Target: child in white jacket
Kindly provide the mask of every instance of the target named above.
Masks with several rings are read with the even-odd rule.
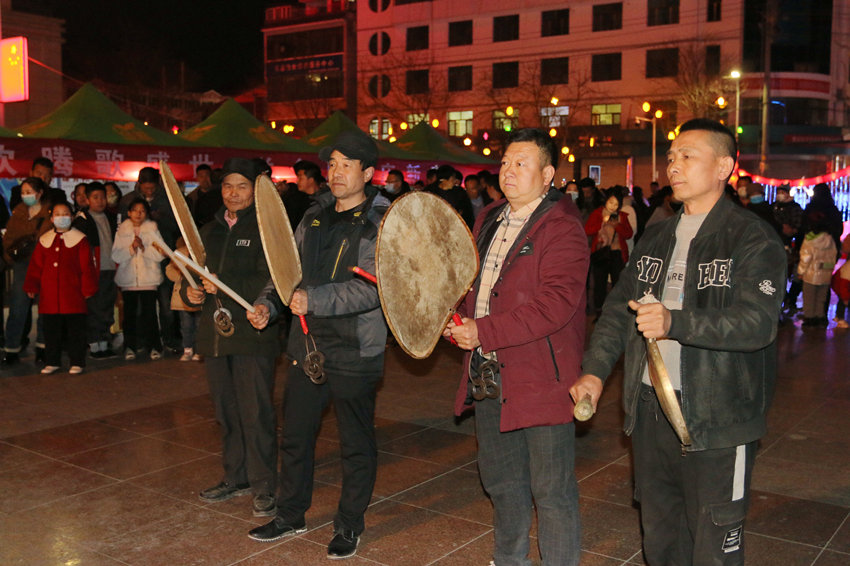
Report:
[[[164,259],[161,253],[151,244],[155,241],[164,244],[155,222],[148,219],[150,215],[150,206],[142,197],[131,202],[127,212],[128,219],[122,222],[117,230],[112,247],[112,258],[117,264],[115,279],[116,285],[121,289],[124,305],[124,332],[125,360],[135,359],[137,350],[145,347],[150,349],[150,358],[155,361],[161,357],[162,346],[157,319],[157,289],[163,278],[160,262]]]
[[[825,228],[824,222],[819,218],[810,219],[812,228],[806,234],[800,249],[800,258],[798,266],[798,274],[803,282],[803,298],[804,326],[827,326],[828,322],[826,311],[830,290],[830,283],[837,256],[837,249],[834,240]]]

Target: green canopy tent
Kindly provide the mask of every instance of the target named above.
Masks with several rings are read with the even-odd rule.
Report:
[[[460,147],[456,144],[443,136],[426,122],[420,122],[399,138],[395,145],[410,154],[417,155],[419,159],[433,160],[455,164],[471,165],[475,164],[486,165],[494,165],[495,161],[486,157]]]
[[[222,105],[205,120],[179,134],[180,138],[208,147],[223,147],[241,149],[309,154],[315,153],[315,148],[303,141],[285,136],[271,129],[257,119],[232,98],[228,98]]]
[[[196,144],[146,125],[141,121],[134,118],[122,110],[106,96],[90,83],[86,83],[78,91],[55,110],[39,119],[17,128],[24,138],[62,139],[89,142],[160,146],[195,146]]]
[[[343,131],[360,130],[357,125],[341,111],[336,111],[302,139],[316,148],[320,148],[333,142],[337,135]],[[420,155],[415,155],[399,148],[395,145],[381,140],[376,140],[380,157],[390,159],[396,159],[412,161],[419,161],[425,159]]]

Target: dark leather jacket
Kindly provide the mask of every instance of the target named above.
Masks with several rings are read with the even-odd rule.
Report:
[[[766,431],[765,415],[773,395],[777,362],[776,338],[778,317],[785,290],[786,263],[784,249],[775,231],[755,215],[721,197],[709,213],[690,245],[687,261],[683,309],[671,311],[671,326],[667,336],[681,342],[682,411],[693,442],[689,450],[700,450],[737,446],[760,438]],[[626,307],[629,299],[639,300],[648,291],[658,298],[662,296],[668,264],[675,244],[675,231],[682,211],[674,216],[647,229],[606,302],[582,361],[583,372],[605,379],[610,374],[621,353],[625,350],[624,407],[626,415],[624,429],[628,435],[633,429],[646,353],[643,337],[636,330],[633,313]]]

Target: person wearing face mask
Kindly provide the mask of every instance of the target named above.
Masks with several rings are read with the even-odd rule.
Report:
[[[391,202],[411,190],[409,185],[404,179],[403,173],[400,170],[394,169],[389,171],[386,178],[384,187],[379,189],[381,194]]]
[[[13,274],[13,282],[9,292],[9,312],[5,329],[5,351],[2,365],[9,366],[18,362],[22,348],[22,342],[28,314],[32,305],[32,299],[22,290],[30,259],[36,247],[37,239],[51,228],[48,207],[42,204],[42,198],[47,191],[47,186],[43,180],[37,177],[30,177],[21,182],[21,201],[13,210],[3,237],[3,247],[4,259],[11,267]],[[36,354],[40,354],[39,349],[44,347],[39,329]]]
[[[87,299],[97,292],[98,280],[94,259],[88,241],[82,232],[72,227],[72,209],[68,203],[57,203],[50,209],[50,218],[53,228],[40,236],[28,267],[23,288],[30,300],[38,296],[39,313],[42,318],[45,338],[45,364],[41,374],[51,374],[59,370],[63,346],[68,352],[71,366],[69,373],[80,374],[85,366],[86,333],[81,330],[86,326]]]

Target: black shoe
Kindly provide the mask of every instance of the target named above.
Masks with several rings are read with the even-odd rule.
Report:
[[[107,359],[116,357],[117,354],[110,348],[106,348],[108,349],[91,353],[91,357],[94,359]]]
[[[42,347],[37,347],[34,349],[35,357],[35,361],[36,363],[45,361],[44,360],[44,348]]]
[[[209,502],[218,502],[225,501],[234,497],[245,495],[251,492],[250,485],[246,483],[234,485],[228,484],[225,480],[219,484],[213,487],[204,490],[200,492],[199,497],[202,501]]]
[[[275,517],[272,521],[262,526],[253,529],[249,531],[248,535],[251,539],[262,542],[269,542],[307,532],[306,523],[303,519],[299,522],[288,523],[279,517]]]
[[[354,531],[347,529],[341,529],[335,532],[334,536],[328,546],[327,558],[332,559],[344,559],[355,555],[359,542],[359,536],[354,533]]]
[[[11,366],[16,364],[20,362],[20,357],[18,353],[14,352],[6,352],[0,365],[5,366]]]
[[[253,501],[253,517],[273,517],[276,515],[277,509],[274,495],[267,493],[262,493],[254,496]]]

